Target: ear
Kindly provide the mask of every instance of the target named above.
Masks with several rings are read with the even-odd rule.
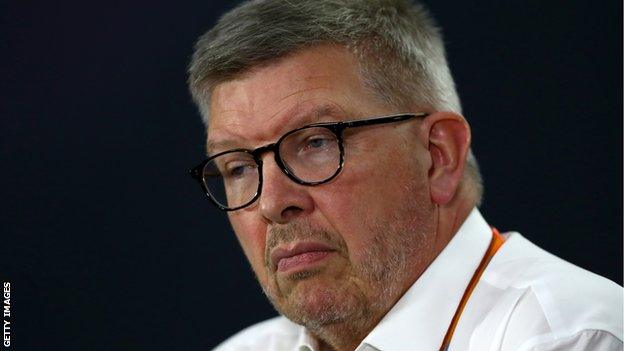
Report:
[[[449,203],[456,195],[459,184],[463,176],[464,169],[471,140],[470,128],[463,116],[452,112],[436,112],[424,119],[421,125],[421,131],[428,139],[428,147],[431,163],[428,175],[431,198],[433,202],[442,205]]]

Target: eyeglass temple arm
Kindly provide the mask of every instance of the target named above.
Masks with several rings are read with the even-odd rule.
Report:
[[[220,175],[212,173],[208,173],[204,172],[202,175],[202,171],[204,164],[202,164],[189,170],[189,173],[192,178],[197,180],[201,182],[204,177],[212,178],[213,177],[219,177]]]
[[[188,171],[190,176],[195,179],[200,180],[201,178],[201,166],[196,166]]]
[[[423,112],[422,113],[410,114],[402,114],[386,116],[377,118],[362,120],[358,120],[342,122],[340,124],[340,128],[347,128],[364,126],[382,124],[397,122],[405,120],[412,118],[421,117],[425,117],[429,114]]]
[[[215,177],[219,175],[212,173],[210,173],[202,172],[205,165],[205,161],[203,163],[189,170],[189,173],[192,178],[197,180],[201,182],[204,177]]]

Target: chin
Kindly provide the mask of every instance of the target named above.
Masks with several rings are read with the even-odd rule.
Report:
[[[315,277],[312,277],[296,282],[294,287],[290,291],[288,295],[281,298],[279,302],[275,301],[271,299],[277,310],[295,323],[303,325],[309,328],[316,328],[342,322],[353,318],[355,314],[359,314],[367,309],[363,294],[357,293],[353,287],[344,285],[342,281],[333,280],[329,282]]]

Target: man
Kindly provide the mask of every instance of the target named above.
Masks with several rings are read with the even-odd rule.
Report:
[[[213,203],[226,211],[239,241],[267,297],[282,316],[245,329],[219,346],[220,350],[622,350],[622,289],[613,283],[552,256],[531,244],[518,233],[500,234],[489,227],[477,209],[483,191],[476,161],[470,151],[471,136],[446,61],[441,36],[424,7],[399,0],[249,1],[230,11],[198,41],[190,68],[189,86],[208,129],[207,148],[209,157],[191,171]]]

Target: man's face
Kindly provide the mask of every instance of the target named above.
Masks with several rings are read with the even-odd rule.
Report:
[[[412,120],[391,124],[349,129],[345,133],[345,165],[340,175],[328,183],[317,186],[299,185],[288,178],[277,166],[272,153],[263,154],[263,185],[261,197],[249,207],[229,213],[229,218],[239,241],[264,291],[278,310],[291,319],[312,328],[348,320],[366,319],[388,309],[416,279],[433,257],[433,244],[435,237],[435,207],[429,196],[427,141],[419,137],[420,120]],[[361,83],[356,60],[343,48],[332,46],[316,46],[214,87],[210,109],[211,120],[208,135],[212,154],[232,148],[254,148],[275,142],[284,133],[310,123],[364,118],[402,112],[374,100]]]

